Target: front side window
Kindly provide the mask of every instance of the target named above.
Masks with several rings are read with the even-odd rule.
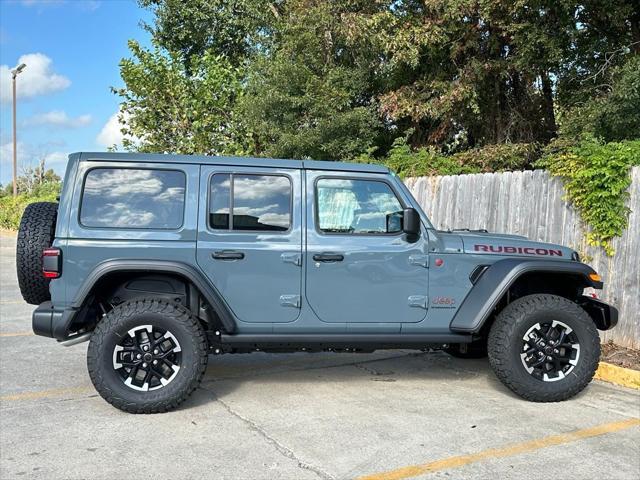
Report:
[[[370,234],[392,234],[399,233],[402,229],[402,218],[403,208],[392,189],[387,183],[379,181],[330,178],[322,178],[317,181],[316,190],[316,198],[319,230],[325,233]]]
[[[212,229],[247,231],[286,231],[290,228],[291,220],[291,182],[289,177],[278,175],[236,174],[214,174],[211,179],[210,188],[209,223]]]
[[[123,168],[94,168],[87,173],[84,186],[80,211],[80,222],[83,226],[99,228],[155,229],[176,229],[182,226],[184,213],[186,176],[182,171]]]

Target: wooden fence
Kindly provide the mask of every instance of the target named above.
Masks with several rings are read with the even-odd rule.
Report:
[[[564,199],[565,195],[561,181],[542,170],[453,176],[423,177],[406,179],[406,183],[437,228],[443,229],[462,228],[479,229],[484,228],[491,232],[519,234],[534,240],[560,244],[572,247],[604,278],[605,286],[601,294],[603,299],[617,306],[620,311],[620,319],[617,327],[608,332],[601,332],[604,340],[612,340],[618,344],[633,348],[640,348],[640,167],[633,167],[629,203],[631,210],[628,227],[623,236],[614,240],[615,256],[609,257],[601,249],[588,246],[585,240],[585,227],[578,214]]]

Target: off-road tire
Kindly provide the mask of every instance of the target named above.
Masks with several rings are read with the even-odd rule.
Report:
[[[536,294],[523,297],[508,305],[497,317],[491,328],[488,339],[488,352],[490,364],[498,379],[513,392],[527,400],[537,402],[557,402],[571,398],[583,390],[592,379],[598,366],[600,354],[600,339],[593,321],[583,309],[569,299],[549,294]],[[523,344],[523,337],[532,326],[540,321],[558,320],[571,327],[578,337],[580,348],[580,357],[577,364],[566,377],[558,381],[546,382],[536,378],[528,373],[523,364],[520,355]]]
[[[38,305],[51,299],[49,291],[50,279],[44,278],[42,271],[42,256],[43,250],[51,246],[54,239],[57,215],[58,204],[53,202],[39,202],[28,204],[22,216],[17,237],[16,262],[18,283],[23,298],[28,304]]]
[[[451,356],[462,359],[478,359],[487,357],[488,354],[487,349],[487,343],[485,339],[484,341],[477,341],[467,344],[452,344],[443,350]]]
[[[206,338],[202,327],[197,319],[185,308],[177,304],[158,299],[139,299],[129,301],[117,306],[102,319],[93,333],[88,347],[87,362],[89,375],[98,393],[108,402],[118,409],[131,413],[161,413],[174,409],[189,397],[200,383],[206,369],[208,359]],[[134,390],[125,385],[113,366],[113,353],[116,342],[131,329],[148,324],[165,329],[175,335],[181,346],[182,359],[179,372],[170,383],[157,390],[143,392]]]

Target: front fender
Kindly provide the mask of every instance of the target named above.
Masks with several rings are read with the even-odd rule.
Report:
[[[450,329],[455,332],[464,333],[478,333],[500,300],[520,276],[533,272],[550,273],[561,275],[570,275],[580,278],[583,282],[585,287],[592,287],[596,289],[601,289],[603,285],[601,281],[595,281],[588,275],[597,273],[590,266],[577,262],[545,260],[537,260],[518,258],[508,258],[496,262],[488,267],[474,285],[460,306],[450,324]]]

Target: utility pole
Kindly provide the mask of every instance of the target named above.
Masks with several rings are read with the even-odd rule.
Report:
[[[11,71],[12,75],[12,82],[13,104],[13,138],[13,197],[17,196],[17,139],[16,110],[16,79],[17,75],[23,71],[27,64],[22,63]]]

